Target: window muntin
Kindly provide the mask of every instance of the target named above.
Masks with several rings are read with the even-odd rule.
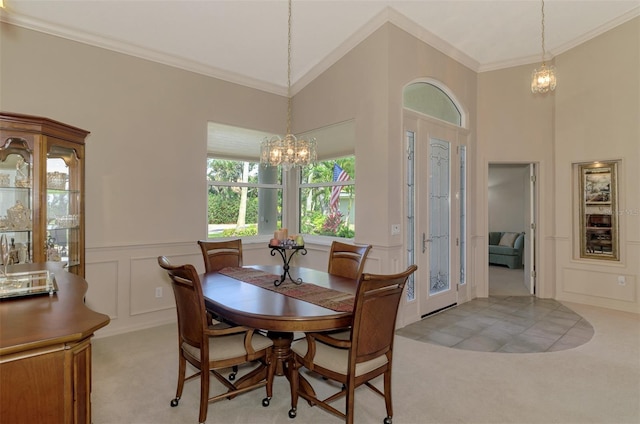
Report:
[[[256,162],[215,158],[210,155],[207,160],[207,175],[208,197],[207,208],[208,238],[251,236],[272,234],[282,223],[283,182],[280,170],[275,167],[265,167]]]
[[[319,161],[314,164],[301,168],[299,187],[299,212],[300,232],[304,234],[350,238],[354,238],[355,234],[355,156],[348,156],[336,159]]]

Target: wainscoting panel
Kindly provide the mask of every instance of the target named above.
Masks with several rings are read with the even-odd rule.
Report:
[[[168,276],[158,265],[157,256],[164,255],[175,265],[187,263],[193,264],[200,274],[204,272],[204,265],[199,246],[194,243],[181,243],[116,246],[105,248],[87,248],[86,274],[89,285],[87,296],[87,305],[97,312],[108,314],[112,319],[110,324],[96,333],[96,338],[134,331],[175,322],[176,316],[174,299]],[[397,271],[394,267],[402,268],[402,250],[398,248],[373,248],[369,254],[365,267],[365,272],[382,273]],[[325,244],[307,243],[307,256],[298,256],[292,261],[292,265],[322,270],[327,270],[329,246]],[[244,243],[243,247],[244,265],[264,264],[283,265],[280,256],[271,256],[267,243]],[[161,287],[162,297],[156,297],[156,290]]]
[[[85,274],[88,285],[88,289],[85,297],[86,305],[90,308],[108,315],[113,320],[118,319],[118,262],[111,259],[110,261],[98,262],[87,264]]]
[[[167,244],[116,246],[103,248],[87,248],[86,253],[86,278],[89,284],[87,296],[87,305],[97,312],[108,314],[112,320],[108,325],[96,333],[96,338],[134,331],[175,322],[176,318],[175,304],[168,277],[157,263],[157,256],[165,255],[175,264],[191,262],[201,273],[205,270],[197,243],[173,243]],[[156,298],[156,287],[162,287],[162,297]]]
[[[629,302],[635,302],[637,294],[637,282],[634,275],[617,274],[580,269],[565,268],[563,274],[562,288],[565,293],[568,293],[611,300]],[[624,285],[618,282],[619,277],[624,277]]]
[[[130,274],[130,315],[134,316],[142,314],[175,308],[175,303],[172,290],[169,279],[165,271],[158,265],[157,256],[150,256],[146,257],[131,258]],[[190,263],[194,260],[189,256],[183,255],[179,257],[173,256],[170,259],[176,266],[184,263]],[[156,291],[161,291],[160,296],[162,297],[157,297]]]

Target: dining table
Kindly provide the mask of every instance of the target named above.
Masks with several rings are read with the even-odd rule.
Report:
[[[302,267],[290,267],[289,272],[296,278],[302,279],[303,283],[299,285],[288,282],[275,286],[272,277],[279,277],[282,273],[282,266],[260,265],[253,265],[240,268],[228,269],[200,274],[207,309],[222,318],[236,324],[264,331],[274,341],[273,358],[276,362],[276,375],[284,375],[289,379],[288,362],[291,355],[290,347],[296,332],[315,332],[341,329],[349,327],[352,321],[352,303],[357,284],[355,280],[329,274],[328,272]],[[323,296],[344,299],[322,306]],[[262,286],[255,284],[256,274],[265,281]],[[301,386],[306,390],[314,390],[305,382],[301,381]],[[306,292],[311,292],[309,301],[303,300]],[[270,281],[271,287],[265,282]]]

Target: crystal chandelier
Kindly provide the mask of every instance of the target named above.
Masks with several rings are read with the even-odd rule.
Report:
[[[286,134],[283,139],[276,135],[270,138],[265,138],[261,145],[261,154],[260,163],[269,166],[276,166],[280,165],[287,170],[295,166],[303,166],[315,162],[317,156],[315,139],[299,139],[291,133],[292,109],[291,84],[291,44],[292,0],[288,1],[288,61],[287,66],[288,104]]]
[[[532,76],[531,89],[532,93],[544,93],[555,90],[556,86],[556,82],[555,67],[552,65],[547,66],[544,59],[545,55],[545,32],[544,17],[545,19],[544,10],[544,0],[542,0],[541,26],[542,40],[542,66],[538,69],[534,69]]]

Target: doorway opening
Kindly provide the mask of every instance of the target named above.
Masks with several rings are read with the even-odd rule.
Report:
[[[536,163],[489,163],[488,168],[488,260],[488,295],[493,296],[524,296],[536,294],[536,268],[535,255],[537,206],[535,185],[536,181]]]

